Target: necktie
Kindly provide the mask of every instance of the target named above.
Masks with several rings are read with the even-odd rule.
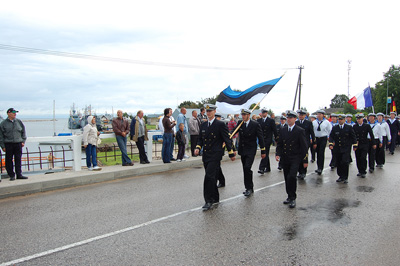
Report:
[[[318,123],[317,121],[318,125],[317,131],[321,131],[320,125],[321,125],[323,121],[319,122]]]
[[[289,126],[289,132],[293,131],[292,130]]]
[[[211,125],[211,122],[208,122],[208,127],[212,126]]]

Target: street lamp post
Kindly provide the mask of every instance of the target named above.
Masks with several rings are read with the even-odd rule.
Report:
[[[392,72],[388,74],[387,83],[387,90],[386,105],[386,116],[388,113],[388,101],[387,103],[388,99],[388,92],[389,86],[388,88],[390,74],[395,72],[399,72],[400,70],[393,70]]]

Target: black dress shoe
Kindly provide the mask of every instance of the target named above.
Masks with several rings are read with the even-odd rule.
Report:
[[[289,204],[291,201],[291,199],[287,198],[284,202],[283,200],[283,204]]]
[[[282,167],[278,167],[278,170],[281,171],[282,169]]]
[[[15,177],[9,177],[11,178],[8,180],[13,181],[15,180]]]
[[[312,159],[311,162],[312,163],[314,163],[316,161]]]
[[[204,203],[206,204],[202,207],[203,211],[207,211],[207,210],[211,209],[212,205],[212,203],[208,202],[209,203]]]
[[[17,179],[28,179],[28,177],[24,176],[21,176],[17,177]]]
[[[335,168],[334,166],[331,166],[331,167],[332,172]]]
[[[318,175],[321,175],[322,173],[322,169],[318,169],[317,172]]]
[[[218,188],[225,187],[225,184],[218,184],[217,186]]]
[[[357,176],[361,176],[363,174],[359,173],[358,172]]]
[[[372,173],[374,172],[374,169],[369,169],[369,172]]]
[[[258,173],[263,175],[264,173],[264,171],[262,170],[258,170]]]
[[[291,200],[290,204],[289,202],[289,207],[291,208],[295,208],[296,206],[296,201],[295,200]]]
[[[366,178],[366,174],[361,174],[361,178]]]
[[[176,161],[176,159],[175,158],[171,158],[170,161]]]
[[[142,161],[141,160],[140,164],[146,164],[146,162]]]
[[[348,184],[348,179],[344,179],[343,182],[343,184]]]
[[[343,182],[345,180],[341,177],[339,177],[336,181],[336,182],[340,183],[338,182]]]
[[[145,162],[146,164],[150,164],[150,161],[146,160]]]
[[[303,174],[301,174],[296,177],[300,180],[304,180],[305,179],[305,175]]]
[[[271,172],[271,169],[267,169],[263,172],[266,173]]]
[[[243,193],[245,197],[250,197],[252,193],[254,193],[253,189],[246,189],[245,193],[244,191]]]

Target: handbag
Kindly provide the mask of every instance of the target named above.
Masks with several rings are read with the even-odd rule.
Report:
[[[99,146],[101,143],[101,138],[97,137],[97,144],[96,142],[97,145],[95,146]]]

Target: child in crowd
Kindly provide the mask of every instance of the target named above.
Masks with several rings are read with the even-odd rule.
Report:
[[[181,123],[179,125],[179,130],[176,134],[176,140],[178,145],[178,149],[177,162],[185,161],[184,157],[185,149],[186,139],[183,132],[184,130],[184,125],[185,124]]]

